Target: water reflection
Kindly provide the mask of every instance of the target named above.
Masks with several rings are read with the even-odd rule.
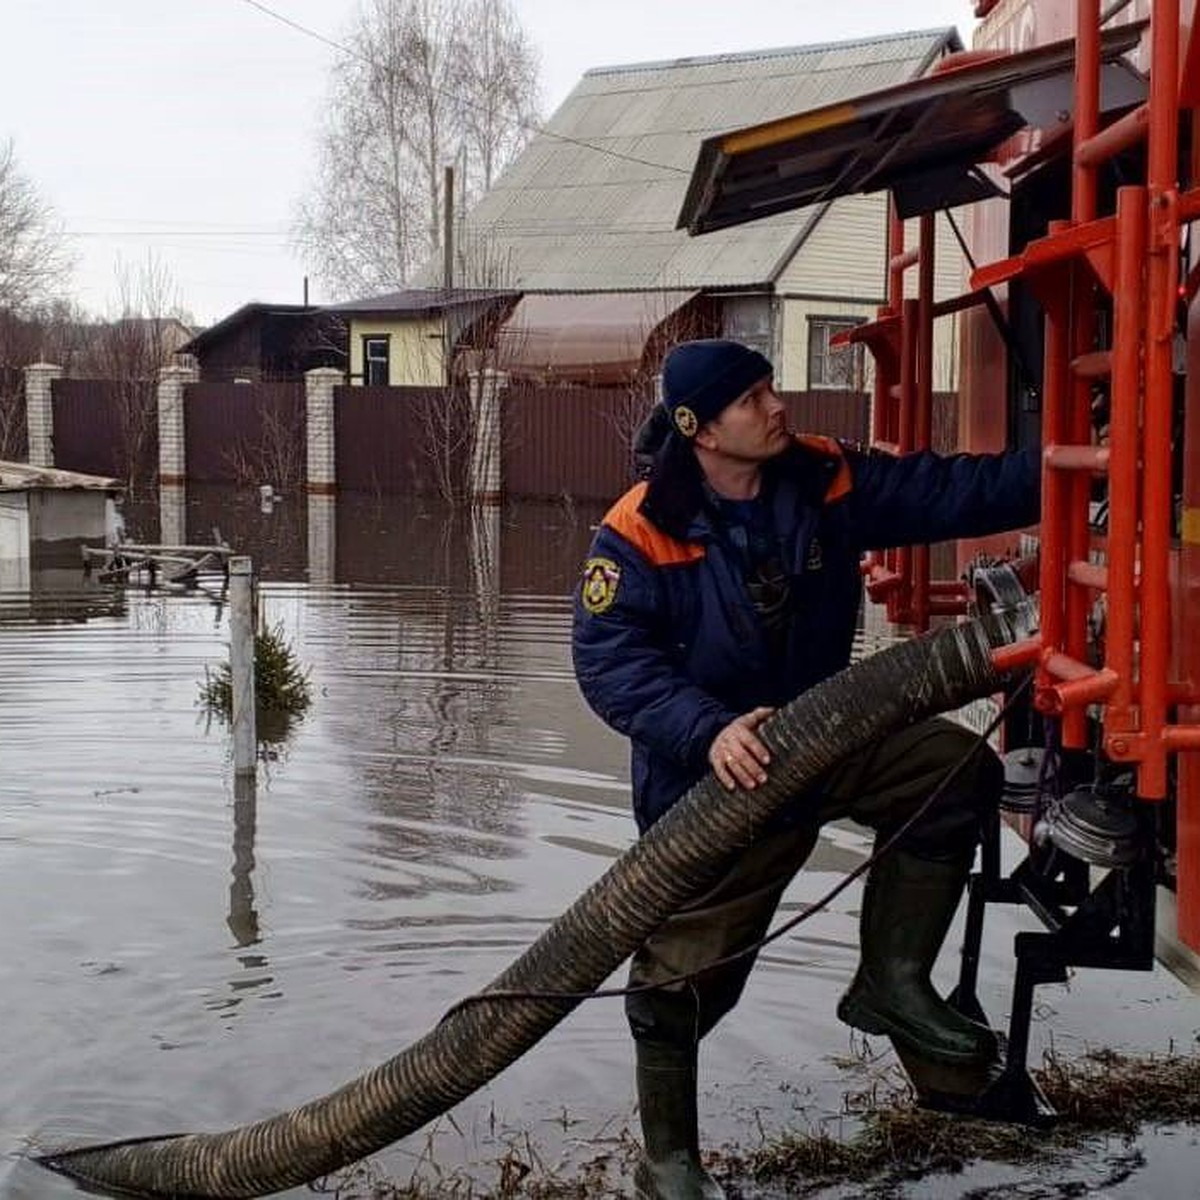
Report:
[[[233,862],[227,923],[239,948],[257,944],[260,940],[259,916],[255,906],[253,875],[255,865],[254,846],[256,827],[257,781],[254,776],[239,773],[234,776],[233,831]]]
[[[64,580],[57,604],[84,587],[83,623],[59,626],[28,621],[31,588],[1,599],[27,616],[0,624],[0,858],[5,1022],[0,1023],[0,1146],[12,1163],[32,1137],[45,1145],[180,1129],[222,1129],[325,1093],[422,1036],[457,999],[487,984],[631,842],[626,746],[584,707],[570,669],[568,600],[597,515],[558,505],[513,507],[477,514],[370,496],[340,497],[318,507],[289,495],[264,514],[257,492],[188,489],[184,540],[208,541],[212,524],[259,568],[265,620],[282,628],[310,674],[315,703],[245,784],[233,780],[226,729],[207,725],[196,704],[199,679],[227,656],[227,611],[220,596],[110,589]],[[764,957],[736,1014],[705,1047],[704,1122],[710,1140],[756,1144],[760,1135],[841,1112],[848,1040],[833,1011],[855,965],[858,891],[854,889]],[[618,1001],[585,1004],[551,1036],[453,1114],[462,1138],[438,1137],[436,1171],[466,1160],[485,1177],[504,1152],[495,1130],[529,1130],[547,1162],[633,1120],[629,1038]],[[1124,1044],[1128,1011],[1149,993],[1141,977],[1073,990],[1074,1020],[1055,1018],[1054,1036]],[[864,832],[833,826],[783,902],[785,915],[811,903],[866,852]],[[1002,1013],[1015,920],[1007,910],[988,917],[981,982],[984,1005]],[[1191,1038],[1194,1002],[1158,983],[1153,1036]],[[68,1186],[17,1167],[0,1173],[0,1195],[73,1196]],[[405,1179],[433,1141],[425,1130],[382,1161]],[[166,527],[155,505],[128,513],[130,536],[153,542]],[[870,628],[862,644],[881,644],[889,632]]]
[[[483,612],[506,594],[561,595],[572,586],[604,505],[557,502],[509,504],[503,507],[449,506],[433,497],[405,497],[366,492],[280,497],[263,506],[258,489],[216,484],[161,487],[157,500],[143,499],[127,503],[124,515],[130,540],[204,545],[218,536],[253,559],[259,579],[319,583],[412,585],[472,596]]]
[[[120,618],[126,610],[124,592],[100,583],[95,576],[83,573],[82,562],[74,566],[46,565],[36,552],[32,556],[0,561],[0,623],[18,623],[31,622],[37,624],[82,623],[99,618]]]

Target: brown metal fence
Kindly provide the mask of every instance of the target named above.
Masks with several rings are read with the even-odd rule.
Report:
[[[651,402],[624,388],[515,388],[502,397],[501,464],[504,493],[513,499],[611,500],[632,482],[631,440]],[[464,494],[470,444],[470,406],[463,388],[340,387],[334,398],[338,490],[458,497]],[[199,383],[185,388],[186,473],[194,482],[270,484],[286,489],[304,485],[306,470],[305,398],[302,382],[248,385]],[[157,471],[157,414],[153,384],[131,388],[109,381],[59,379],[53,383],[56,463],[64,468],[129,478],[129,445],[134,445],[138,481],[152,481]],[[857,392],[785,392],[791,424],[798,430],[865,442],[869,435],[869,398]],[[934,446],[951,450],[957,438],[957,402],[955,394],[938,394],[934,406]]]
[[[504,394],[501,444],[502,472],[505,494],[514,498],[547,498],[602,499],[616,497],[632,480],[631,439],[650,404],[623,389],[563,388],[511,389]]]
[[[334,398],[336,471],[339,490],[450,496],[461,496],[465,490],[469,448],[469,406],[465,390],[454,388],[392,387],[344,387],[336,389]]]
[[[870,398],[861,393],[838,390],[813,391],[780,393],[788,406],[789,418],[792,428],[799,432],[817,434],[865,443],[869,436]]]
[[[52,381],[54,463],[59,468],[121,479],[131,486],[143,486],[157,478],[158,444],[156,391],[154,383],[62,378]]]
[[[543,388],[507,391],[503,403],[502,472],[506,494],[511,497],[552,498],[568,496],[580,500],[613,498],[628,486],[632,478],[631,440],[650,403],[623,389]],[[861,441],[867,438],[869,426],[869,398],[859,393],[833,392],[784,393],[793,428]]]
[[[185,387],[184,423],[186,444],[185,464],[188,480],[205,483],[271,484],[277,488],[290,490],[304,484],[306,476],[306,442],[304,386],[298,382],[249,384],[197,383]]]

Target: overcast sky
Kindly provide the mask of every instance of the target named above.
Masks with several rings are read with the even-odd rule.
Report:
[[[78,255],[70,293],[94,314],[112,311],[117,262],[140,264],[151,250],[173,277],[182,304],[202,323],[217,320],[247,301],[300,302],[305,266],[288,248],[288,230],[296,201],[310,180],[317,117],[336,50],[270,16],[246,0],[2,0],[4,63],[0,76],[0,139],[12,137],[20,164],[58,214]],[[955,24],[969,45],[973,0],[721,0],[514,0],[519,16],[541,55],[542,113],[548,117],[589,67],[802,44]],[[263,7],[336,42],[356,9],[355,0],[263,0]],[[309,293],[314,302],[325,299],[314,280]]]

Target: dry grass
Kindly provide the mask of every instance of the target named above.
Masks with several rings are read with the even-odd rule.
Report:
[[[736,1197],[744,1185],[758,1185],[789,1196],[804,1197],[831,1185],[858,1182],[878,1187],[935,1173],[958,1173],[973,1161],[1019,1164],[1054,1163],[1105,1134],[1131,1138],[1142,1125],[1200,1123],[1200,1058],[1172,1055],[1134,1058],[1102,1049],[1070,1063],[1052,1054],[1033,1075],[1061,1118],[1049,1131],[955,1117],[918,1109],[903,1077],[873,1071],[866,1085],[845,1094],[845,1112],[860,1128],[845,1140],[824,1131],[787,1133],[748,1151],[733,1149],[708,1154],[706,1163]],[[494,1179],[481,1183],[479,1169],[444,1172],[434,1160],[432,1133],[407,1180],[388,1178],[373,1163],[358,1164],[315,1188],[340,1200],[580,1200],[625,1194],[638,1146],[629,1130],[622,1130],[615,1136],[590,1143],[581,1159],[564,1166],[544,1163],[528,1134],[514,1136],[494,1164]],[[1117,1164],[1127,1175],[1136,1170],[1140,1156],[1135,1151]],[[871,1066],[860,1060],[841,1064],[856,1071]]]
[[[802,1196],[834,1183],[921,1177],[930,1173],[957,1173],[973,1161],[1025,1164],[1058,1161],[1098,1136],[1115,1135],[1130,1137],[1145,1123],[1180,1124],[1200,1122],[1200,1057],[1176,1056],[1133,1058],[1102,1049],[1070,1063],[1052,1054],[1033,1075],[1060,1118],[1049,1131],[950,1116],[917,1108],[906,1089],[895,1089],[889,1099],[878,1095],[878,1080],[872,1085],[873,1103],[863,1106],[861,1092],[847,1095],[847,1110],[861,1114],[862,1128],[850,1140],[840,1141],[823,1132],[787,1134],[749,1153],[722,1155],[721,1175],[785,1187],[789,1195]]]

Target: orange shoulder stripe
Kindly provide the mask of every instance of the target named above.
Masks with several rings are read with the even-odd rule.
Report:
[[[853,491],[853,477],[841,445],[834,439],[823,435],[807,434],[794,434],[795,439],[800,445],[825,457],[837,459],[839,467],[824,497],[826,503],[832,503]]]
[[[653,525],[639,510],[648,486],[642,481],[624,494],[605,515],[603,522],[637,548],[649,562],[656,566],[679,565],[705,558],[706,551],[702,545],[681,541],[666,534]]]

